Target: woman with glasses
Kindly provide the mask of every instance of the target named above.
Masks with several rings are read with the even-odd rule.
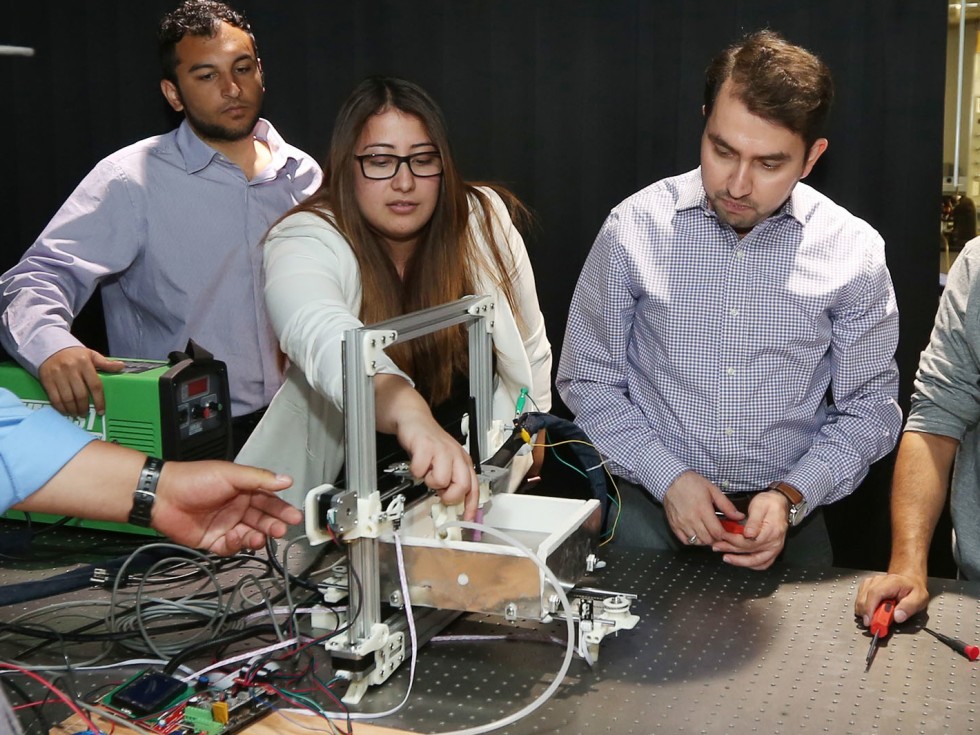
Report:
[[[441,110],[424,90],[409,81],[374,76],[360,83],[343,105],[336,120],[322,187],[273,226],[265,242],[265,295],[272,323],[289,363],[285,383],[238,460],[292,474],[298,492],[336,480],[343,467],[343,399],[341,345],[343,331],[453,301],[470,294],[487,294],[495,298],[493,418],[512,419],[527,395],[539,411],[550,410],[551,351],[526,249],[511,217],[526,214],[514,196],[498,187],[476,186],[463,181],[454,163]],[[460,326],[388,348],[374,381],[379,460],[387,455],[384,438],[408,451],[411,471],[450,504],[466,498],[467,517],[474,513],[478,488],[469,455],[444,428],[468,398],[466,330]]]

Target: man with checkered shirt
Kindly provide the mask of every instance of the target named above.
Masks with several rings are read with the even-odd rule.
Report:
[[[893,449],[901,427],[894,356],[898,335],[898,314],[881,238],[875,230],[802,182],[829,144],[820,134],[834,93],[830,72],[822,60],[768,30],[750,34],[720,54],[707,69],[700,169],[652,184],[624,201],[608,216],[585,264],[571,304],[557,382],[561,396],[617,474],[623,509],[614,534],[618,544],[664,550],[706,546],[732,565],[764,570],[778,558],[802,564],[832,564],[829,537],[818,507],[849,495],[866,475],[869,465]]]

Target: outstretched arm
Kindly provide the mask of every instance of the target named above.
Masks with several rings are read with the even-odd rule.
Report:
[[[167,462],[162,469],[151,517],[151,526],[179,543],[221,554],[233,554],[244,548],[260,548],[267,536],[282,537],[288,525],[302,521],[302,513],[273,494],[291,485],[291,478],[276,475],[266,470],[219,461]],[[15,507],[20,510],[75,516],[97,520],[126,521],[133,504],[133,495],[145,458],[142,453],[116,445],[97,441],[86,445],[38,490]]]
[[[874,611],[882,599],[897,599],[895,621],[903,622],[927,606],[929,598],[927,587],[927,562],[932,536],[945,503],[950,473],[959,443],[956,439],[933,434],[908,431],[903,435],[896,461],[891,497],[892,551],[887,575],[875,576],[862,581],[855,604],[855,612],[867,626]]]

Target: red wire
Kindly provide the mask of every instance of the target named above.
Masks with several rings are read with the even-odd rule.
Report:
[[[13,711],[17,711],[43,705],[47,703],[47,700],[40,700],[11,707]]]
[[[42,677],[31,671],[9,663],[4,662],[0,662],[0,668],[4,668],[17,671],[32,678],[46,687],[50,690],[81,718],[85,724],[92,732],[97,734],[102,732],[78,705],[62,691]]]

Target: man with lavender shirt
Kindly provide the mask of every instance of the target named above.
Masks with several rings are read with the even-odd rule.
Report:
[[[274,220],[319,187],[321,171],[308,155],[286,143],[269,123],[259,117],[264,91],[262,68],[247,20],[225,4],[208,0],[189,0],[162,19],[158,33],[162,71],[161,90],[170,105],[186,118],[175,131],[135,143],[107,157],[83,180],[16,266],[0,277],[1,345],[40,380],[55,408],[68,415],[87,415],[90,400],[101,414],[105,401],[97,371],[119,371],[124,365],[82,345],[70,332],[72,320],[97,287],[101,285],[110,353],[119,357],[165,359],[170,352],[183,349],[191,337],[228,365],[236,448],[241,445],[281,383],[276,344],[263,303],[261,239]]]

